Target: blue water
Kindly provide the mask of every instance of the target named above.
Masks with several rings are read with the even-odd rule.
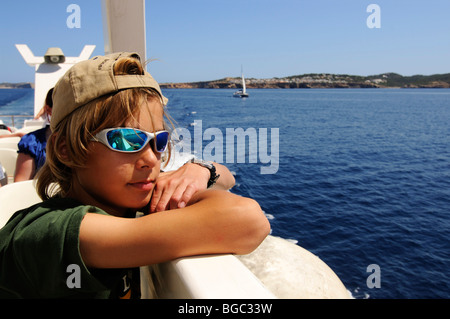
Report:
[[[246,154],[246,163],[225,163],[237,176],[233,192],[256,199],[270,219],[273,235],[292,240],[318,256],[332,268],[355,298],[450,298],[450,246],[449,242],[450,214],[450,89],[327,89],[249,90],[250,99],[232,98],[232,90],[197,89],[193,90],[170,89],[163,92],[170,100],[168,110],[179,126],[188,129],[194,137],[195,121],[201,121],[203,133],[207,128],[217,128],[225,136],[227,128],[268,128],[268,140],[272,128],[279,128],[279,140],[270,141],[279,145],[279,167],[276,174],[261,174],[262,162],[249,163],[250,149]],[[380,288],[369,288],[366,281],[373,272],[367,272],[367,266],[377,264],[380,270]],[[207,146],[212,140],[203,140],[203,147]],[[5,106],[0,105],[0,115]]]
[[[5,125],[10,126],[14,126],[19,127],[23,126],[24,120],[33,118],[34,106],[34,89],[0,89],[0,120],[2,120]],[[28,117],[14,117],[14,124],[11,117],[5,115],[31,115]]]

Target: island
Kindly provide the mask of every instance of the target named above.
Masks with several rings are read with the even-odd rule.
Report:
[[[27,82],[15,83],[10,83],[2,82],[4,83],[0,83],[0,89],[16,89],[21,88],[19,89],[28,88],[34,88],[34,83]]]
[[[321,73],[319,74],[309,74],[297,75],[279,78],[278,77],[267,79],[246,78],[246,85],[247,89],[256,88],[260,89],[269,88],[281,88],[285,89],[292,88],[450,88],[450,73],[444,74],[403,76],[396,73],[387,73],[376,75],[364,76],[341,74],[333,74]],[[189,88],[236,89],[241,87],[241,77],[227,77],[219,80],[180,83],[160,83],[161,88]]]

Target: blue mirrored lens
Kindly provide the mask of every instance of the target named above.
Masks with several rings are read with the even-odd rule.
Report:
[[[117,150],[124,151],[135,151],[141,149],[145,144],[147,140],[147,136],[142,132],[136,131],[132,129],[117,129],[107,132],[107,138],[108,142],[112,148]]]
[[[168,143],[169,133],[167,132],[162,132],[156,135],[156,150],[159,152],[164,152]]]
[[[120,129],[115,129],[108,132],[106,136],[109,144],[113,149],[121,151],[130,152],[138,151],[144,147],[148,139],[149,138],[145,132],[137,130],[131,129],[127,129],[124,128]],[[156,143],[155,147],[156,151],[160,152],[164,152],[168,142],[169,132],[162,132],[156,135]]]

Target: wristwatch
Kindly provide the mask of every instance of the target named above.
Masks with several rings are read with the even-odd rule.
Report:
[[[220,176],[220,175],[216,173],[216,169],[212,162],[205,161],[194,158],[187,162],[197,164],[208,169],[210,172],[210,177],[207,184],[207,188],[209,188],[215,184]]]

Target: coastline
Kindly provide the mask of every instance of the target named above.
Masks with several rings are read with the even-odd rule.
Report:
[[[18,83],[0,83],[0,89],[25,89],[23,88],[30,89],[34,89],[35,86],[34,83],[28,82],[22,82]]]
[[[289,76],[280,78],[276,77],[266,79],[246,78],[246,87],[249,89],[288,89],[341,88],[450,88],[450,73],[442,74],[404,76],[394,73],[387,73],[376,75],[364,76],[341,74],[335,74],[319,73],[317,74],[308,74]],[[226,77],[226,78],[208,81],[186,82],[174,82],[160,83],[160,87],[166,89],[195,89],[199,88],[218,89],[240,89],[242,86],[240,77]],[[5,83],[0,83],[0,89],[30,88],[34,88],[34,83],[29,82],[13,83]]]
[[[319,88],[450,88],[450,73],[445,74],[404,76],[394,73],[386,73],[377,75],[365,76],[361,76],[342,74],[308,74],[284,77],[280,78],[262,79],[246,78],[246,88],[251,89],[279,88],[284,89],[296,88],[298,89]],[[188,89],[201,88],[206,88],[219,89],[223,88],[230,89],[237,89],[241,87],[241,77],[228,77],[219,80],[192,82],[176,83],[160,83],[160,87],[165,89],[176,88],[184,88]]]

